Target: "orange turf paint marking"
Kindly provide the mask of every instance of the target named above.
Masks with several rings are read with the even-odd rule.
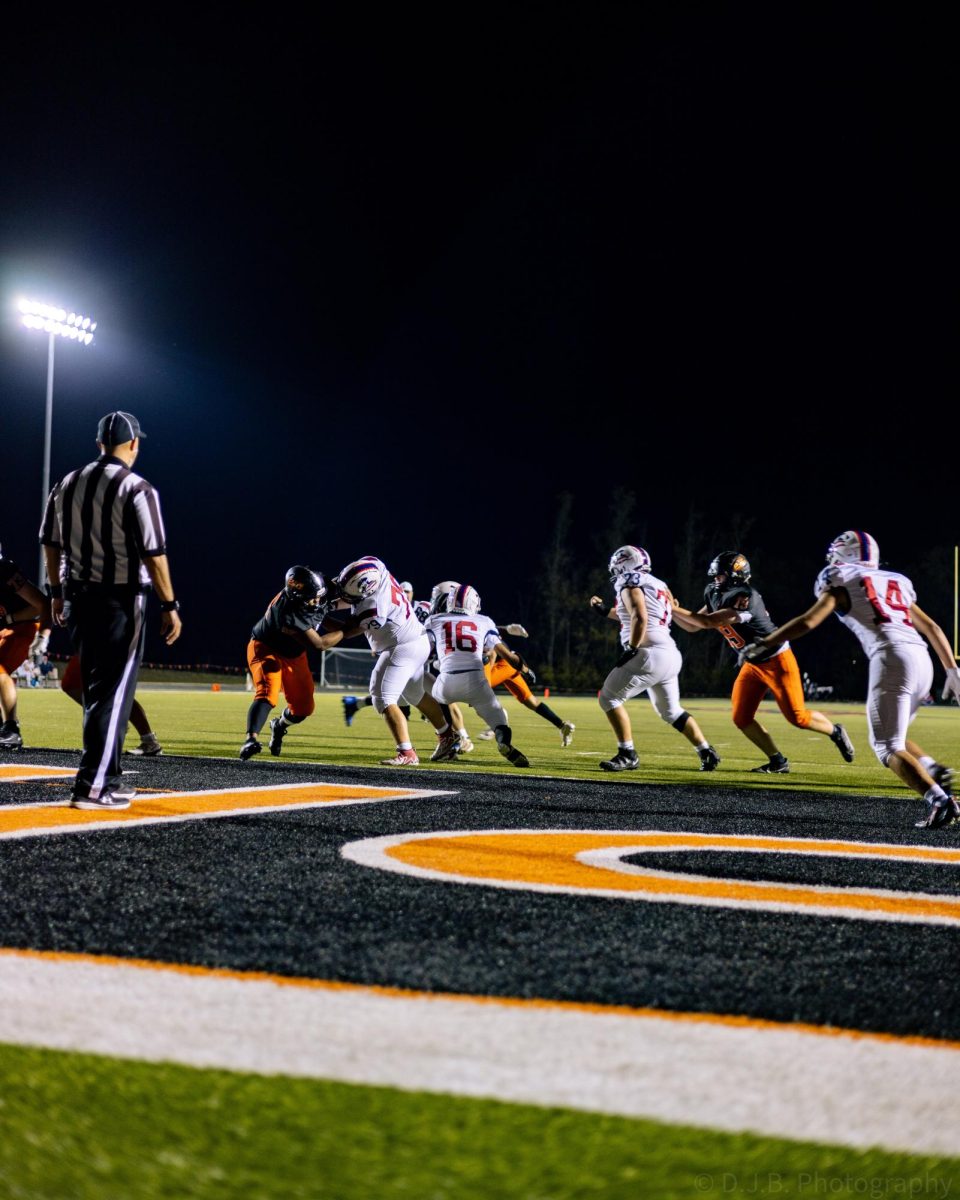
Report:
[[[112,812],[87,811],[70,808],[66,802],[62,805],[21,805],[0,807],[0,840],[75,832],[106,830],[142,825],[240,815],[266,811],[286,811],[303,808],[382,802],[396,799],[452,794],[448,792],[321,783],[313,783],[200,791],[184,793],[151,793],[136,797],[129,809]]]
[[[366,840],[343,847],[343,856],[360,864],[442,881],[615,898],[878,920],[960,925],[960,897],[882,889],[742,880],[655,869],[622,861],[626,858],[651,853],[706,851],[763,854],[792,854],[960,866],[960,849],[936,846],[914,846],[807,839],[668,832],[494,830],[404,835]]]
[[[61,768],[29,765],[11,764],[0,764],[0,782],[20,782],[42,779],[72,778],[76,773],[76,768]]]

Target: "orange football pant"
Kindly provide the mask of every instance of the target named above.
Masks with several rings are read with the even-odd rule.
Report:
[[[732,713],[734,724],[741,729],[754,720],[760,704],[768,690],[772,693],[784,717],[792,724],[800,728],[808,728],[812,716],[806,707],[799,668],[792,650],[788,649],[771,659],[760,664],[744,663],[735,681],[732,693]]]
[[[267,699],[272,707],[278,703],[281,687],[285,696],[287,706],[293,716],[307,717],[315,710],[314,683],[305,652],[292,659],[276,654],[260,641],[251,639],[247,648],[247,660],[254,687],[255,699]]]
[[[518,671],[504,659],[497,657],[484,667],[485,676],[491,688],[495,688],[502,684],[518,701],[522,702],[532,699],[532,692]]]
[[[26,660],[32,640],[40,627],[38,622],[25,621],[0,630],[0,672],[11,674]]]

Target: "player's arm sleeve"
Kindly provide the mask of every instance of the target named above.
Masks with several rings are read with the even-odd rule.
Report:
[[[57,549],[61,548],[61,537],[60,524],[57,513],[57,501],[60,485],[58,484],[53,487],[48,497],[39,534],[40,545],[53,547]]]
[[[144,556],[157,556],[166,554],[165,531],[160,509],[159,498],[155,490],[149,484],[135,490],[132,499],[132,506],[138,550]]]

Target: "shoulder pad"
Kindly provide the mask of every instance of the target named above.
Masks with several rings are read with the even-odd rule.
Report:
[[[826,565],[817,576],[814,587],[814,593],[817,597],[834,588],[846,586],[850,573],[841,565]]]

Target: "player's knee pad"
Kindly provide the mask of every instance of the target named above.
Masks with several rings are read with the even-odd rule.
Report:
[[[282,715],[284,720],[291,725],[300,723],[306,719],[314,711],[315,705],[311,703],[308,711],[295,713],[292,712],[289,706],[285,708]]]
[[[622,706],[623,702],[620,698],[610,693],[605,688],[601,690],[599,697],[599,705],[602,711],[606,713],[615,708]]]
[[[665,715],[663,719],[670,722],[673,728],[682,733],[690,719],[690,714],[684,710],[680,715],[671,721],[669,715]]]
[[[892,746],[888,743],[877,743],[872,746],[875,754],[882,766],[887,767],[891,766],[890,760],[894,754],[899,749],[905,748]]]
[[[755,713],[746,713],[734,710],[732,714],[732,719],[735,727],[741,730],[752,724],[755,719]]]
[[[809,727],[812,719],[812,715],[809,710],[793,710],[788,714],[786,714],[788,722],[801,729],[805,729]]]

